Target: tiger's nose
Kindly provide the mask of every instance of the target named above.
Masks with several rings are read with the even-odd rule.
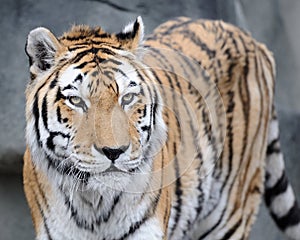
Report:
[[[114,163],[115,160],[119,158],[119,156],[125,152],[128,149],[129,145],[127,146],[122,146],[118,148],[111,148],[107,147],[99,148],[94,144],[95,149],[99,152],[104,154],[104,155]]]
[[[114,162],[114,160],[115,160],[123,153],[125,153],[123,152],[125,151],[120,148],[115,149],[106,147],[105,147],[103,148],[102,149],[102,150],[105,156],[109,159]]]

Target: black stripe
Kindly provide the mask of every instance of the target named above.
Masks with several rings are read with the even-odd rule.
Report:
[[[53,78],[55,79],[51,81],[50,85],[50,89],[53,89],[56,85],[58,81],[57,77],[55,78]]]
[[[76,41],[85,39],[87,37],[84,35],[79,35],[75,36],[72,36],[74,37],[68,36],[64,36],[60,39],[63,40],[65,40],[63,39],[70,41]]]
[[[72,46],[70,46],[68,47],[68,51],[72,51],[79,50],[84,48],[88,48],[88,45],[83,43],[81,44],[76,44]]]
[[[76,90],[78,89],[74,86],[70,84],[69,84],[63,88],[62,91],[70,89],[74,89]]]
[[[85,67],[88,63],[91,63],[89,62],[84,61],[84,62],[74,68],[77,69],[81,69]],[[79,75],[80,75],[80,74],[79,73]],[[75,80],[74,79],[74,81],[75,81]]]
[[[285,173],[285,171],[283,171],[281,176],[280,178],[274,186],[270,188],[266,187],[265,193],[264,193],[266,205],[269,207],[270,206],[272,201],[274,198],[282,193],[283,193],[287,190],[289,183]]]
[[[151,126],[144,125],[146,126],[142,126],[141,129],[143,131],[148,131],[146,132],[150,131]]]
[[[101,53],[103,53],[114,56],[116,55],[116,52],[113,51],[108,48],[106,48],[100,47],[102,48],[98,48]]]
[[[82,58],[86,56],[86,55],[91,53],[95,55],[95,59],[93,60],[98,60],[96,61],[100,63],[102,62],[107,60],[108,59],[101,58],[98,56],[97,55],[98,49],[94,48],[89,48],[91,49],[85,50],[83,51],[78,53],[73,59],[71,63],[75,63],[79,62]]]
[[[57,120],[60,124],[62,122],[61,113],[59,105],[56,110],[57,118]]]
[[[38,94],[36,94],[35,99],[33,104],[33,108],[32,110],[35,120],[35,128],[37,140],[37,142],[41,145],[40,135],[39,126],[39,117],[40,117],[38,105]]]
[[[226,234],[222,237],[222,240],[226,240],[231,239],[232,235],[236,232],[238,228],[242,223],[242,219],[241,217],[237,223],[236,221],[236,224],[229,229],[228,230]]]
[[[41,109],[42,117],[45,129],[48,131],[49,131],[48,127],[48,123],[47,119],[48,121],[47,112],[48,112],[47,107],[47,94],[46,94],[43,99],[42,106],[42,111]]]
[[[58,87],[56,95],[55,102],[57,102],[61,100],[62,99],[64,99],[65,101],[66,97],[61,93],[61,89],[62,88]]]
[[[39,97],[39,91],[45,86],[46,82],[46,80],[38,89],[36,93],[35,94],[33,106],[32,110],[35,120],[35,129],[37,138],[37,142],[41,145],[42,144],[40,140],[39,122],[39,120],[40,116],[38,103]]]
[[[74,80],[73,82],[77,82],[77,81],[81,83],[82,83],[83,79],[83,78],[82,74],[78,74]]]
[[[181,213],[182,202],[182,198],[181,198],[183,193],[181,183],[179,166],[178,159],[175,154],[174,165],[176,181],[175,184],[176,203],[176,206],[174,208],[175,212],[174,223],[170,230],[169,236],[172,237],[178,224]],[[176,154],[177,150],[176,144],[174,141],[173,145],[174,151]]]
[[[153,118],[153,102],[152,104],[153,98],[152,93],[150,88],[149,88],[148,84],[146,84],[148,92],[150,96],[148,97],[151,99],[150,110],[149,128],[147,139],[147,143],[150,139],[152,131],[150,130],[152,130]]]
[[[202,110],[202,120],[204,132],[207,137],[210,143],[212,140],[212,132],[211,130],[212,128],[208,113],[207,114],[207,110],[208,109],[204,108]]]
[[[276,137],[278,138],[272,140],[272,142],[268,144],[266,154],[269,155],[273,154],[274,153],[279,153],[281,152],[278,142],[279,144],[279,137]]]
[[[194,33],[196,32],[193,32],[185,28],[179,31],[181,32],[179,33],[183,34],[184,37],[187,38],[199,48],[207,54],[210,59],[214,58],[216,54],[216,51],[209,48],[205,42],[201,41],[201,38]]]
[[[141,117],[145,118],[147,114],[147,105],[144,105],[143,116]]]
[[[157,108],[158,104],[156,103],[154,104],[153,105],[153,126],[157,125],[156,124],[156,120]]]

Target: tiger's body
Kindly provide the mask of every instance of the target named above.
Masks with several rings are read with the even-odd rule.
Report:
[[[278,226],[293,239],[299,239],[300,214],[294,194],[285,176],[282,155],[280,151],[278,125],[275,109],[273,105],[275,69],[272,55],[264,46],[236,27],[219,21],[192,20],[185,18],[179,18],[161,25],[142,43],[143,25],[139,17],[135,22],[128,26],[120,34],[108,34],[101,29],[77,26],[57,40],[47,29],[39,28],[29,34],[26,50],[30,60],[31,81],[26,91],[27,147],[24,158],[24,186],[38,239],[248,239],[264,190],[266,202]]]

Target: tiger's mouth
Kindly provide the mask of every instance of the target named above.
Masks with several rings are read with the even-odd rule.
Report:
[[[122,170],[114,165],[115,164],[111,164],[110,167],[103,171],[102,174],[111,173],[123,173],[128,174],[129,172]]]

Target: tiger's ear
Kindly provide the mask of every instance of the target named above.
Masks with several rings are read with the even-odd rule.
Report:
[[[121,43],[124,48],[129,50],[131,51],[135,51],[138,47],[142,45],[144,34],[144,25],[141,17],[139,15],[135,21],[127,25],[120,33],[116,34],[116,35],[118,39]]]
[[[25,48],[26,53],[29,58],[30,69],[31,73],[35,75],[42,72],[47,70],[53,66],[57,50],[60,48],[60,44],[58,40],[47,28],[40,27],[31,31],[28,36]]]

